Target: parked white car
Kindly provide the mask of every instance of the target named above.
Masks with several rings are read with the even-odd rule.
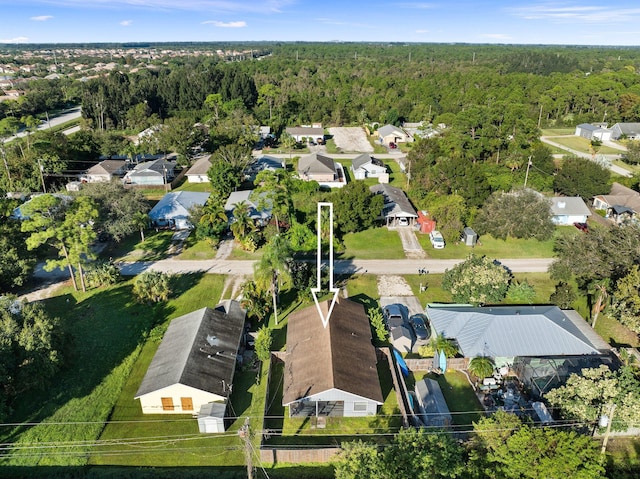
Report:
[[[438,249],[442,249],[445,247],[445,243],[444,239],[442,235],[439,231],[435,230],[430,233],[430,240],[433,247],[433,248]]]

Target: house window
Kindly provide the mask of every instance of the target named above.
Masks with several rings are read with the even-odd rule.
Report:
[[[363,412],[367,411],[367,406],[368,406],[367,402],[354,402],[353,409],[356,412]]]
[[[161,397],[162,407],[163,411],[172,411],[174,410],[173,399],[169,397],[170,398],[163,397],[162,399]]]
[[[188,397],[182,397],[181,400],[181,406],[183,411],[193,411],[193,403],[192,398]]]

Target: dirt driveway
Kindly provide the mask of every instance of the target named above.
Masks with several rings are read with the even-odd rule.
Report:
[[[344,152],[374,152],[373,146],[369,142],[363,128],[359,127],[334,127],[329,128],[329,132],[333,137],[336,146]]]

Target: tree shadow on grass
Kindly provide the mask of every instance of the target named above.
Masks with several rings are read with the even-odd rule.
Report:
[[[170,287],[172,292],[172,296],[175,297],[180,296],[195,286],[200,282],[203,277],[205,273],[202,271],[197,271],[195,272],[188,272],[188,273],[172,275],[170,281]]]

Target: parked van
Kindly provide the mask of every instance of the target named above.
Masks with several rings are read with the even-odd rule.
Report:
[[[438,249],[442,249],[445,247],[445,243],[444,239],[442,235],[439,231],[435,230],[430,233],[430,240],[433,247],[433,248]]]

